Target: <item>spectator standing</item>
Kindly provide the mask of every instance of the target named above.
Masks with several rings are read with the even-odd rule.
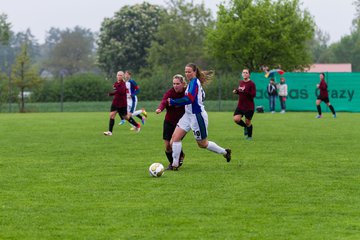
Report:
[[[274,79],[275,78],[271,78],[269,83],[267,87],[267,91],[269,99],[269,108],[271,113],[275,113],[275,103],[277,94],[277,90],[276,85]]]
[[[281,107],[281,112],[279,113],[285,113],[286,109],[286,101],[288,93],[288,86],[285,81],[285,78],[281,76],[280,83],[276,85],[278,90],[278,94]]]

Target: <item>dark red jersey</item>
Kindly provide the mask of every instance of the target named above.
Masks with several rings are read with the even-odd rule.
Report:
[[[246,82],[242,80],[239,82],[239,86],[237,90],[237,94],[239,94],[238,104],[237,107],[239,110],[248,111],[254,111],[255,107],[254,106],[254,99],[256,95],[256,87],[254,82],[250,80]]]
[[[113,86],[114,87],[114,91],[109,93],[109,96],[114,96],[112,103],[112,105],[116,106],[117,107],[127,107],[127,100],[126,89],[126,85],[124,81],[119,81],[121,82],[115,82]]]
[[[328,98],[328,95],[327,84],[323,78],[320,82],[319,87],[320,92],[320,96],[319,97],[323,99],[324,98]]]
[[[180,119],[183,115],[185,111],[185,107],[183,106],[169,106],[167,100],[168,98],[175,99],[181,98],[184,97],[184,92],[180,93],[177,93],[174,89],[174,88],[169,89],[164,95],[162,100],[158,108],[159,109],[163,111],[166,107],[166,111],[165,120],[170,122],[176,125]]]

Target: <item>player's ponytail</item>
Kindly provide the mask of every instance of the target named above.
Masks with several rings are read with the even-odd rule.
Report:
[[[205,84],[210,82],[212,79],[215,73],[216,72],[212,70],[206,71],[201,71],[201,69],[193,63],[189,63],[185,66],[192,68],[192,70],[196,73],[196,77],[200,80],[201,84],[201,85],[205,85]]]

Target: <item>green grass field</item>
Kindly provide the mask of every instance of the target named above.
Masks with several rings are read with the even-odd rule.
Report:
[[[315,113],[254,114],[254,140],[248,141],[243,139],[242,130],[232,122],[232,112],[209,113],[209,139],[233,151],[233,160],[228,164],[222,156],[197,147],[192,134],[188,134],[183,144],[186,155],[183,167],[177,172],[167,172],[160,178],[149,177],[148,166],[155,161],[167,165],[162,138],[162,122],[165,114],[151,115],[139,134],[129,131],[129,125],[115,127],[113,137],[103,137],[102,132],[108,129],[108,113],[100,112],[95,113],[48,113],[0,114],[0,239],[277,239],[360,239],[360,124],[360,114],[338,113],[338,118],[333,119],[330,113],[325,113],[322,119],[314,119]]]

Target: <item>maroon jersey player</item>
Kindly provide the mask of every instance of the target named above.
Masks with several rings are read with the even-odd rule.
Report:
[[[316,104],[318,112],[318,114],[316,117],[316,118],[320,118],[322,117],[322,113],[320,104],[323,100],[325,102],[332,112],[334,118],[336,118],[336,113],[334,108],[329,101],[328,91],[328,87],[326,82],[325,81],[325,75],[324,73],[320,73],[320,82],[318,85],[317,83],[317,87],[320,91],[320,93],[318,97],[317,96]]]
[[[186,86],[186,82],[183,76],[178,74],[173,77],[173,87],[167,91],[164,95],[160,104],[156,110],[157,114],[161,113],[166,108],[166,113],[163,125],[163,138],[165,146],[165,153],[170,164],[169,165],[168,170],[172,170],[172,164],[173,160],[172,155],[172,148],[170,144],[170,141],[173,133],[179,120],[183,115],[185,111],[184,106],[169,106],[167,99],[169,98],[176,99],[184,97],[184,94]],[[185,153],[181,152],[180,161],[181,165],[184,158],[184,154]]]
[[[122,117],[131,123],[133,125],[138,127],[136,129],[138,133],[140,130],[140,124],[139,124],[128,114],[127,109],[127,98],[126,85],[124,79],[124,72],[120,70],[117,74],[117,82],[114,83],[113,88],[114,88],[112,92],[109,92],[109,96],[113,96],[113,100],[111,105],[110,114],[109,127],[108,131],[104,132],[104,135],[108,136],[112,136],[113,126],[114,126],[116,113],[117,113]]]
[[[253,126],[251,122],[254,112],[255,107],[254,106],[254,99],[256,95],[256,87],[254,82],[250,80],[250,73],[249,69],[243,69],[242,74],[243,80],[240,80],[238,88],[233,90],[233,94],[238,94],[239,96],[237,107],[233,114],[233,118],[234,122],[244,128],[244,134],[247,140],[251,140],[252,138]],[[242,119],[243,116],[245,116],[245,123]]]

